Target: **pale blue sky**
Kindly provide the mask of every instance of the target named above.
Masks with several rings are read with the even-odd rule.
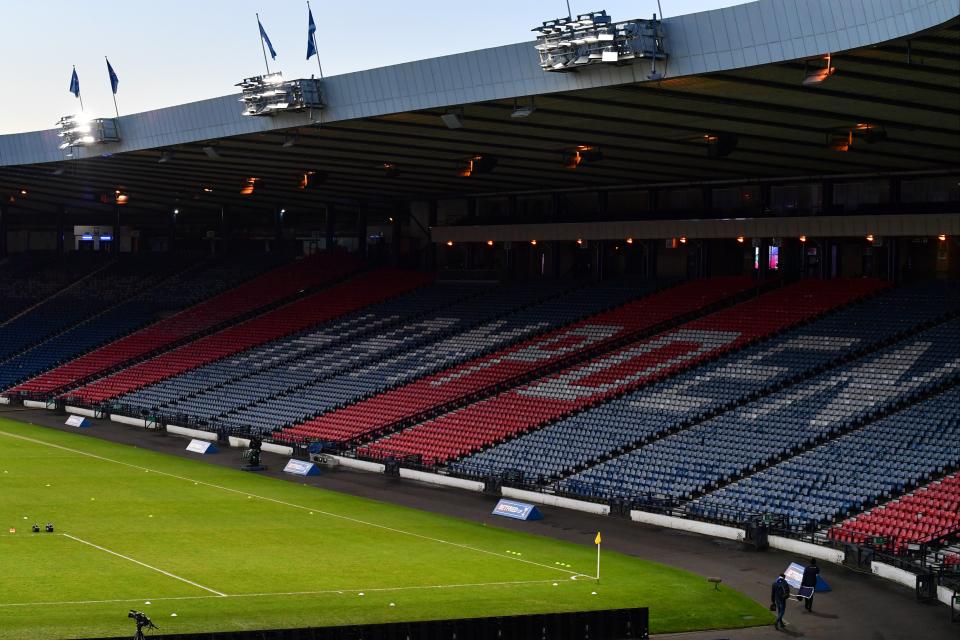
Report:
[[[233,83],[264,70],[255,17],[257,10],[278,54],[276,65],[288,77],[305,77],[317,71],[315,60],[305,61],[307,10],[303,0],[0,0],[0,72],[4,78],[0,117],[0,134],[51,128],[59,117],[79,110],[68,88],[72,64],[77,66],[85,108],[93,115],[112,115],[113,107],[103,55],[108,55],[121,81],[117,98],[122,115],[234,93]],[[566,14],[565,0],[357,0],[351,2],[316,0],[312,5],[318,28],[318,44],[326,76],[532,39],[531,28],[542,21]],[[570,0],[574,13],[605,9],[616,19],[647,17],[656,11],[656,0]],[[665,14],[671,16],[738,4],[744,0],[660,0]]]

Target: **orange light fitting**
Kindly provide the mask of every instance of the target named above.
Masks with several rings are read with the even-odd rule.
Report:
[[[798,238],[801,243],[805,243],[807,241],[807,237],[806,235],[802,235]]]
[[[744,236],[738,236],[736,239],[737,242],[742,244],[746,241],[745,240]]]

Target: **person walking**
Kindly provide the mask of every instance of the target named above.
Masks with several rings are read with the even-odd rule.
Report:
[[[787,600],[790,598],[790,588],[782,573],[773,584],[771,591],[771,609],[776,609],[777,617],[774,625],[775,629],[782,630],[786,629],[786,624],[783,619],[785,612]]]
[[[804,603],[805,608],[807,612],[812,612],[812,605],[818,577],[820,572],[815,559],[811,558],[808,565],[804,570],[801,582],[801,587],[805,587],[809,588],[809,594]]]

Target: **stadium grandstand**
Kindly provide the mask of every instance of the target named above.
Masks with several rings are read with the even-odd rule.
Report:
[[[300,483],[411,507],[483,522],[498,498],[536,506],[555,527],[508,523],[516,531],[577,542],[572,532],[609,530],[618,550],[699,574],[745,594],[742,601],[704,606],[733,618],[678,620],[659,612],[655,592],[605,601],[608,610],[647,606],[654,635],[765,626],[770,582],[793,560],[816,558],[834,593],[816,596],[818,617],[788,610],[789,627],[814,638],[949,638],[960,623],[960,24],[958,0],[761,0],[724,9],[663,19],[589,13],[543,22],[534,41],[317,79],[247,78],[240,93],[133,115],[62,121],[60,129],[0,136],[0,467],[17,476],[15,447],[47,442],[61,457],[92,440],[88,463],[125,456],[100,441],[136,446],[124,471],[151,471],[269,504],[261,517],[245,514],[218,531],[171,524],[178,534],[212,548],[150,552],[92,533],[93,511],[70,518],[37,503],[24,484],[0,489],[0,527],[13,535],[37,518],[70,521],[69,540],[198,588],[218,610],[158,620],[173,634],[321,626],[254,597],[230,610],[237,568],[207,578],[194,568],[237,537],[298,557],[333,554],[330,540],[286,547],[307,524],[284,523],[283,536],[271,540],[267,522],[311,499],[311,492],[258,500],[273,485],[234,484],[205,467],[159,467],[143,450],[199,459],[177,436],[220,448],[216,464],[237,467],[262,450],[268,475],[322,472]],[[562,615],[602,589],[598,533],[596,573],[537,556],[533,542],[496,541],[496,560],[538,571],[563,571],[594,586],[549,610],[540,596],[497,592],[471,609],[443,588],[552,582],[548,574],[441,573],[417,585],[365,582],[370,596],[400,598],[406,589],[434,589],[437,595],[396,616],[330,603],[352,625],[508,614]],[[0,638],[116,637],[99,607],[144,608],[139,595],[56,587],[21,597],[4,587],[0,569]],[[388,519],[354,552],[403,576],[385,535],[411,530]],[[340,581],[299,589],[292,573],[268,587],[244,586],[245,596],[344,594]],[[34,636],[28,617],[61,600],[80,625],[55,620]],[[470,549],[440,520],[408,537]],[[141,490],[118,478],[134,499],[165,504],[186,489]],[[406,628],[404,635],[309,635],[280,637],[448,638]],[[648,637],[634,618],[603,638]],[[340,519],[364,525],[377,511],[365,503]],[[156,604],[200,596],[164,590]],[[196,515],[220,513],[211,498]],[[911,598],[948,605],[917,608]],[[257,483],[256,469],[235,482]],[[110,486],[107,470],[91,476]],[[345,572],[360,561],[341,557]]]

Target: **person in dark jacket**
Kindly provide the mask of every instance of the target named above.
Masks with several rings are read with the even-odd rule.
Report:
[[[801,587],[809,587],[811,590],[809,596],[804,603],[805,608],[808,612],[812,612],[813,599],[818,577],[820,572],[815,559],[811,558],[808,565],[804,570],[801,582]]]
[[[790,588],[782,573],[773,584],[771,590],[771,604],[775,608],[777,615],[775,623],[775,629],[782,630],[786,628],[786,624],[783,620],[787,601],[790,596]]]

